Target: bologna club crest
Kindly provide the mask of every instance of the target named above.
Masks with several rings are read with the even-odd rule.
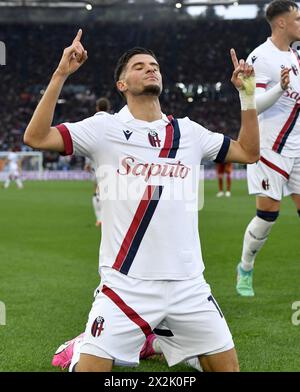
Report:
[[[269,181],[268,179],[263,179],[262,182],[262,186],[264,190],[269,190],[270,186]]]
[[[103,317],[99,316],[94,320],[94,321],[91,328],[91,334],[95,337],[99,337],[101,333],[104,329],[103,327],[104,321],[105,321]]]
[[[159,139],[158,134],[155,130],[150,130],[148,134],[148,138],[151,145],[151,146],[156,147],[160,147],[161,140]]]

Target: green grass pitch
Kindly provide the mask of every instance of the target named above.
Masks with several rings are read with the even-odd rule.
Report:
[[[8,190],[0,189],[0,300],[6,305],[6,325],[0,325],[0,371],[59,371],[51,366],[51,359],[56,348],[62,343],[83,331],[92,300],[93,292],[98,283],[98,248],[100,235],[94,224],[94,218],[91,204],[92,182],[31,182],[27,181],[24,190],[18,191],[13,183]],[[300,300],[300,278],[299,219],[290,198],[284,200],[280,216],[265,246],[257,257],[254,278],[255,298],[239,298],[235,292],[236,266],[240,256],[244,231],[255,210],[254,199],[248,196],[245,181],[233,181],[232,197],[216,199],[217,185],[215,181],[205,181],[205,208],[199,213],[199,224],[203,255],[206,267],[205,276],[228,322],[234,338],[242,371],[300,371],[300,359],[298,347],[300,327],[292,324],[292,303]],[[168,371],[164,362],[157,359],[144,361],[135,371]],[[177,365],[169,371],[187,371],[186,365]],[[118,371],[132,371],[132,368],[117,368]]]

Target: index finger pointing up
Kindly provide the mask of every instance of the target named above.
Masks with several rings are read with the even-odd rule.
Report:
[[[239,64],[236,54],[235,50],[232,48],[231,47],[230,51],[232,62],[234,66],[234,70],[235,69],[239,66]]]
[[[82,36],[82,29],[79,29],[76,36],[73,41],[73,43],[78,42],[80,42],[80,40]]]

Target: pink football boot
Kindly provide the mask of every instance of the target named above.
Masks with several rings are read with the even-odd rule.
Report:
[[[84,333],[83,333],[71,340],[66,342],[59,347],[56,351],[53,358],[52,363],[53,366],[61,367],[63,369],[68,368],[70,364],[72,359],[74,346],[75,343],[83,339]]]

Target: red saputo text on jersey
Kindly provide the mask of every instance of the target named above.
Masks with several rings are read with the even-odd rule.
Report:
[[[144,176],[146,182],[152,176],[156,176],[171,177],[185,179],[188,175],[191,169],[183,164],[179,161],[176,163],[166,163],[162,164],[156,163],[144,163],[136,162],[135,158],[128,156],[121,160],[121,168],[117,170],[118,174],[123,175],[127,175],[131,174],[135,176]]]

